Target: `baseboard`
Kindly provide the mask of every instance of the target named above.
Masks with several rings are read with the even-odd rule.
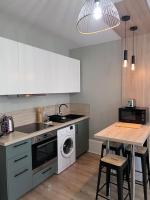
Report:
[[[92,153],[96,154],[101,155],[101,149],[102,143],[103,142],[92,139],[89,139],[89,152]]]

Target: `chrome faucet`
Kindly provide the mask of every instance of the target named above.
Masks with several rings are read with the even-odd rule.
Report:
[[[60,104],[59,106],[59,110],[58,115],[62,115],[61,108],[62,106],[66,106],[64,107],[68,108],[68,105],[66,104]]]

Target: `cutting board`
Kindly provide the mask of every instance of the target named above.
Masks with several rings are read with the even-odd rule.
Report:
[[[121,127],[128,128],[138,129],[142,127],[142,125],[140,124],[129,123],[117,122],[116,125],[117,127]]]

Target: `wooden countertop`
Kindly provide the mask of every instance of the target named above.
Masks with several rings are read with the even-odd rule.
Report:
[[[13,131],[15,132],[8,134],[10,135],[0,137],[0,146],[7,146],[15,143],[18,142],[28,139],[29,139],[42,134],[46,132],[48,132],[62,128],[66,126],[68,126],[72,124],[74,124],[81,121],[85,119],[88,119],[89,117],[90,116],[86,116],[73,120],[70,121],[65,123],[53,123],[54,126],[44,129],[40,131],[39,131],[29,134],[16,131]]]
[[[144,125],[130,124],[118,122],[115,123],[99,132],[94,135],[96,139],[107,140],[111,141],[116,142],[127,144],[131,144],[140,146],[144,146],[143,145],[148,137],[150,136],[150,125]]]

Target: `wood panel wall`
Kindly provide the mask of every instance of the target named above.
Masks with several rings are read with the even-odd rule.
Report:
[[[137,106],[146,106],[150,107],[150,34],[145,34],[147,35],[140,35],[136,37],[136,69],[135,71],[131,71],[131,69],[130,62],[128,68],[122,68],[122,104],[126,106],[127,99],[130,98],[135,98],[137,101]],[[128,38],[128,40],[129,58],[131,58],[132,40],[132,38]]]
[[[120,17],[126,15],[130,15],[131,17],[130,21],[127,23],[127,27],[128,29],[132,26],[138,26],[139,29],[138,29],[137,33],[140,34],[145,34],[150,33],[150,11],[147,4],[146,0],[124,0],[117,3],[116,2],[116,6],[118,10]],[[124,22],[121,22],[121,25],[114,29],[121,37],[124,37]],[[126,34],[131,35],[130,31]]]

